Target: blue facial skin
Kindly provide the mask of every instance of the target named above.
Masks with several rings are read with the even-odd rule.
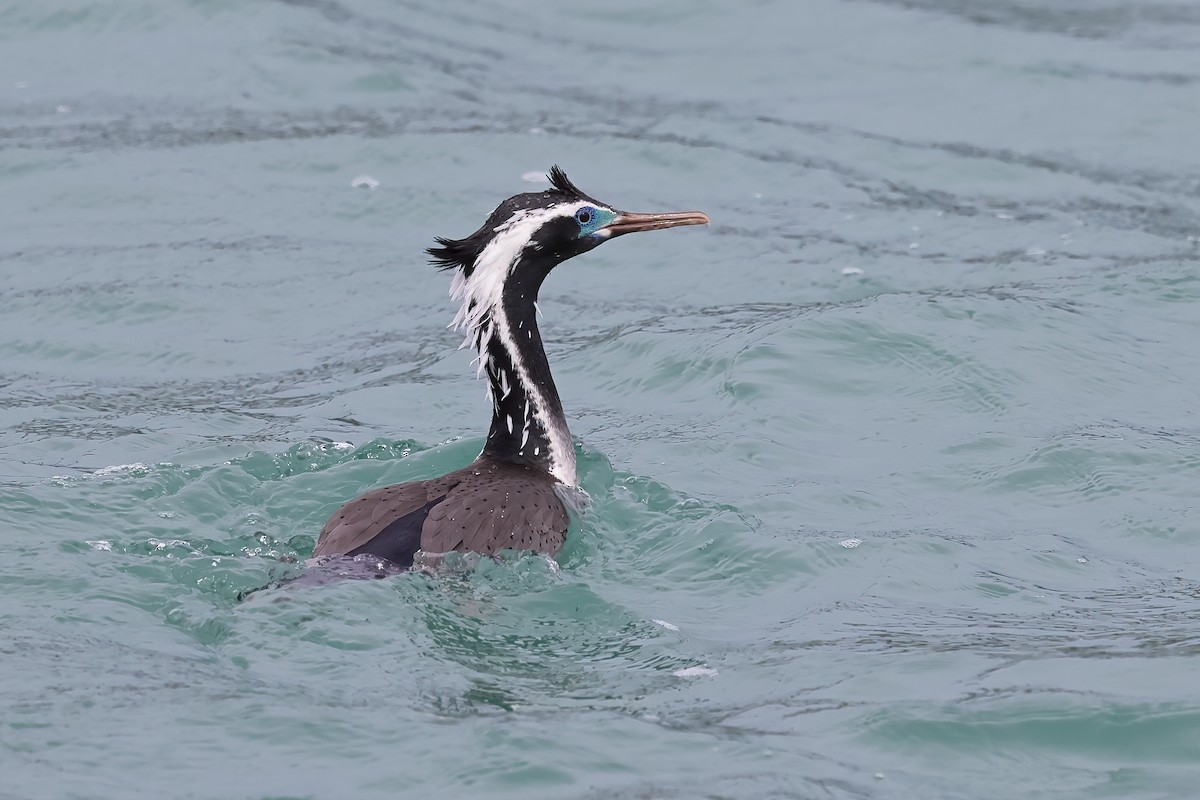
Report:
[[[614,212],[589,206],[585,206],[575,213],[575,218],[580,227],[580,237],[592,236],[598,231],[613,222],[618,215]]]

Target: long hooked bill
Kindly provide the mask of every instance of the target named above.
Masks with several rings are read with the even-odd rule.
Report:
[[[646,213],[621,212],[605,229],[609,231],[612,237],[634,232],[663,229],[680,226],[709,224],[709,218],[705,213],[696,211],[688,212]]]

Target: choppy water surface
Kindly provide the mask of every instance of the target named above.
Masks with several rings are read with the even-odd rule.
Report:
[[[245,3],[31,0],[0,5],[0,722],[0,796],[18,798],[613,798],[1187,797],[1200,751],[1200,519],[1200,273],[1200,6],[1160,2],[688,2],[514,5],[386,0]],[[628,238],[564,265],[543,290],[544,331],[580,451],[581,480],[595,502],[554,566],[535,556],[461,565],[452,573],[237,596],[295,568],[331,509],[367,487],[456,469],[478,452],[488,410],[450,321],[446,278],[422,263],[432,235],[460,236],[554,161],[597,197],[632,210],[707,210],[713,227]]]

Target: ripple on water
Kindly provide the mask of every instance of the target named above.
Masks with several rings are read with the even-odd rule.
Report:
[[[1191,3],[887,1],[508,5],[320,0],[267,3],[39,0],[5,5],[1,87],[0,524],[4,785],[21,797],[244,797],[930,798],[993,797],[1189,798],[1196,793],[1196,409],[1200,162],[1195,145],[1199,13]],[[572,176],[613,202],[709,210],[712,228],[622,240],[565,267],[548,282],[546,338],[572,424],[592,445],[578,455],[592,510],[575,523],[557,572],[536,556],[479,560],[456,572],[241,594],[294,573],[336,504],[374,485],[439,474],[470,462],[480,441],[433,442],[472,428],[486,412],[446,323],[445,280],[417,264],[431,234],[464,234],[550,152],[569,154]]]
[[[47,488],[73,496],[56,522],[69,530],[79,502],[104,505],[105,514],[63,545],[62,554],[92,561],[94,587],[80,594],[81,612],[89,619],[115,604],[154,614],[204,647],[219,647],[236,663],[261,666],[263,640],[278,641],[273,658],[285,658],[301,671],[307,660],[322,660],[311,648],[424,655],[430,667],[417,672],[425,709],[439,713],[465,713],[481,705],[504,708],[582,703],[614,703],[630,685],[665,688],[674,681],[718,674],[674,623],[655,618],[638,594],[610,589],[650,580],[662,591],[692,593],[718,583],[752,593],[765,565],[781,553],[754,546],[754,523],[731,508],[681,496],[659,483],[614,473],[604,458],[591,450],[580,451],[581,481],[599,503],[581,519],[563,558],[564,570],[532,554],[479,561],[438,578],[412,573],[383,581],[356,581],[308,590],[268,589],[238,605],[239,595],[296,571],[330,507],[366,486],[439,472],[478,446],[470,443],[423,451],[411,442],[377,440],[354,450],[332,442],[305,442],[275,454],[253,453],[218,465],[187,467],[169,463],[116,465],[84,476],[48,482]],[[438,664],[455,664],[452,677]]]

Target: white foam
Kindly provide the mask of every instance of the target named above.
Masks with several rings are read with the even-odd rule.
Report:
[[[839,542],[839,545],[848,549],[853,549],[862,544],[862,540],[857,538],[851,538]]]
[[[677,677],[689,678],[708,677],[714,677],[719,674],[717,670],[706,666],[695,666],[674,671],[672,674]]]
[[[380,181],[366,174],[355,177],[350,184],[352,188],[366,188],[372,190],[376,189],[380,185]]]
[[[189,541],[178,539],[173,539],[161,540],[151,537],[146,542],[156,551],[161,551],[165,550],[169,547],[186,547],[194,553],[199,551],[192,550],[192,547]]]
[[[107,466],[99,469],[94,473],[95,476],[100,477],[115,475],[125,473],[141,474],[146,474],[150,471],[150,467],[142,462],[128,464]]]
[[[89,540],[85,542],[95,550],[100,551],[112,551],[112,543],[107,540]]]

